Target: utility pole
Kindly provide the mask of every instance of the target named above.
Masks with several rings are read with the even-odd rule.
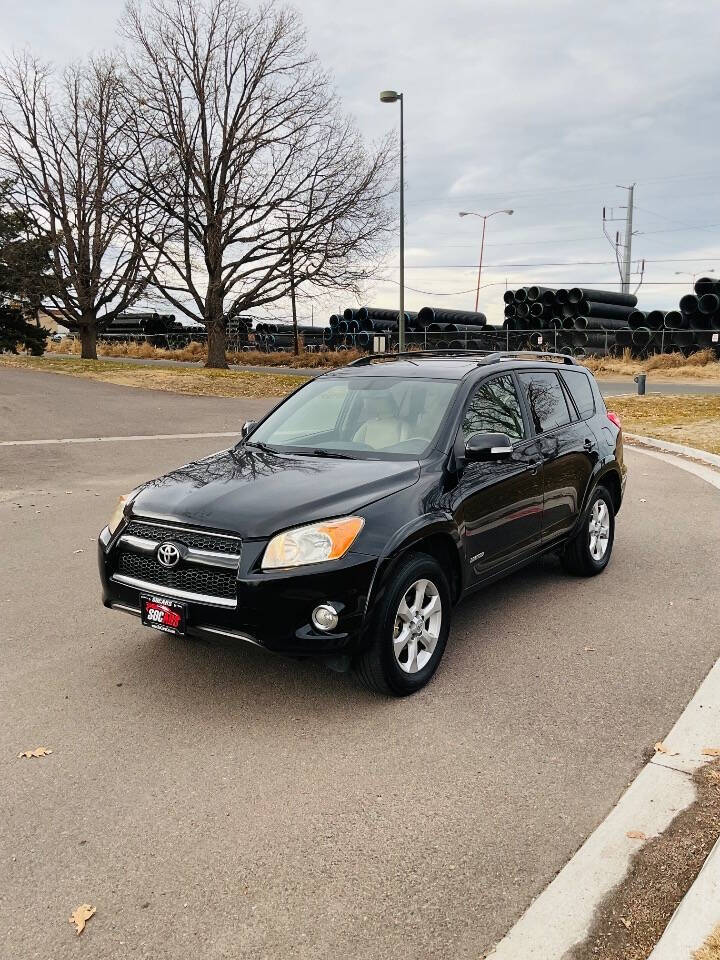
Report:
[[[292,308],[294,355],[299,356],[299,347],[296,306],[295,291],[294,263],[292,233],[291,228],[290,214],[287,213],[288,248],[289,252],[289,270],[290,288]]]
[[[635,183],[628,186],[618,185],[620,189],[628,190],[628,202],[626,207],[625,226],[625,232],[621,243],[620,231],[616,231],[614,241],[607,231],[606,224],[622,218],[615,218],[611,209],[611,217],[607,216],[605,206],[603,210],[603,231],[615,253],[621,282],[621,292],[630,293],[631,278],[633,221],[634,191]],[[622,261],[619,254],[619,247],[623,248]]]
[[[626,213],[626,221],[624,251],[623,269],[621,278],[622,284],[621,289],[623,293],[630,293],[631,271],[631,255],[633,224],[633,209],[634,191],[635,183],[626,188],[628,191],[628,201]]]

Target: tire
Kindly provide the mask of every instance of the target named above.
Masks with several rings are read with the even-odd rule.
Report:
[[[448,584],[440,564],[432,556],[412,552],[391,572],[382,598],[369,629],[368,647],[356,659],[353,665],[354,672],[363,685],[374,691],[396,696],[408,696],[426,685],[435,672],[443,655],[450,627],[452,602]],[[416,615],[419,603],[421,611],[430,611],[423,617]]]
[[[585,509],[578,532],[567,545],[561,556],[561,562],[566,571],[577,576],[593,576],[603,572],[610,560],[614,543],[615,515],[611,494],[602,486],[598,486],[593,492]]]

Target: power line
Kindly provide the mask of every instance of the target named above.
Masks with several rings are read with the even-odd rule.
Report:
[[[531,269],[538,267],[594,266],[615,266],[617,261],[584,261],[539,262],[527,263],[506,263],[483,265],[488,269],[496,269],[500,270],[526,268]],[[645,263],[697,263],[699,259],[702,262],[720,262],[720,257],[693,257],[691,258],[677,258],[645,259]],[[406,265],[405,269],[476,269],[478,264],[426,264]],[[387,269],[397,269],[397,265],[385,267]]]
[[[559,287],[585,287],[590,288],[594,287],[602,289],[612,286],[621,286],[621,280],[579,280],[575,279],[561,282],[553,281]],[[458,296],[477,292],[475,287],[466,290],[446,292],[422,290],[405,285],[405,289],[417,293],[430,296]],[[679,286],[687,288],[687,281],[647,281],[645,288],[646,292],[655,286]],[[506,281],[502,280],[481,285],[481,290],[492,286],[506,286]],[[398,285],[400,281],[390,278],[375,278],[375,282],[384,282]],[[531,285],[529,282],[514,280],[512,289],[516,289],[519,287]]]

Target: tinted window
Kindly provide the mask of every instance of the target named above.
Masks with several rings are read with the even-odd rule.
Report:
[[[519,440],[524,438],[524,427],[520,403],[511,376],[502,376],[482,383],[471,399],[464,417],[462,427],[465,440],[475,433],[504,433],[512,440]]]
[[[591,384],[587,375],[580,371],[563,371],[562,376],[569,390],[577,408],[580,416],[583,419],[593,415],[595,411],[595,402]]]
[[[518,374],[526,397],[535,429],[537,433],[543,433],[570,422],[570,415],[566,399],[556,374],[552,372],[539,371],[535,372]]]

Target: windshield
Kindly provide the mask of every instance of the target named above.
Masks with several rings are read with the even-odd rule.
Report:
[[[454,381],[378,376],[377,377],[322,377],[309,383],[273,412],[250,436],[249,444],[263,444],[274,448],[340,455],[388,458],[418,458],[431,446],[457,386]]]

